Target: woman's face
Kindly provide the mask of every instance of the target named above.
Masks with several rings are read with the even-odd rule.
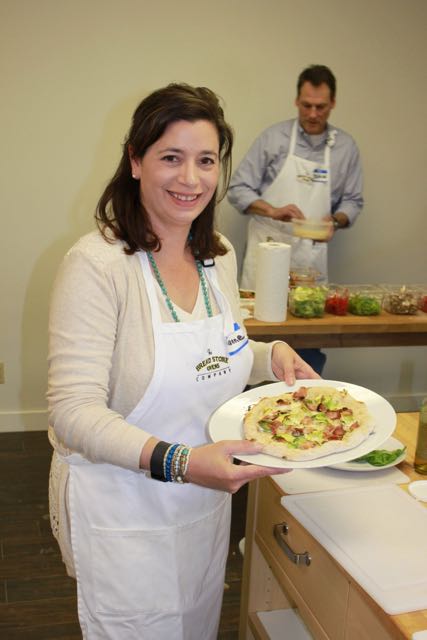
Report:
[[[219,142],[217,130],[211,122],[203,120],[193,122],[177,121],[169,125],[162,136],[147,150],[143,158],[131,158],[133,175],[140,180],[141,200],[156,232],[168,231],[177,226],[189,227],[204,209],[211,199],[217,186],[219,177]]]

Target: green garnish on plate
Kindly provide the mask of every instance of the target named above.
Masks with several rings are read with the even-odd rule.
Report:
[[[393,450],[392,451],[384,450],[374,450],[365,455],[355,459],[351,462],[362,463],[367,463],[377,467],[385,466],[392,463],[398,458],[406,451],[406,447],[402,448]]]

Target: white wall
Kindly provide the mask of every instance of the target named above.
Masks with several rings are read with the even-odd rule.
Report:
[[[2,307],[0,341],[0,361],[5,363],[6,383],[0,386],[0,431],[46,427],[45,401],[48,295],[61,256],[78,237],[93,227],[93,210],[104,185],[116,166],[123,138],[136,104],[150,91],[174,80],[209,86],[224,98],[227,116],[236,131],[234,160],[236,165],[256,135],[268,124],[294,115],[295,78],[304,66],[315,62],[330,65],[338,79],[337,105],[332,122],[350,131],[360,145],[366,176],[366,209],[354,229],[339,236],[332,251],[331,278],[343,281],[427,281],[425,242],[427,226],[423,147],[426,139],[426,87],[425,76],[427,3],[423,0],[360,0],[357,4],[338,0],[294,2],[287,0],[218,0],[214,3],[166,0],[162,2],[87,0],[62,1],[52,0],[2,0],[0,7],[0,121],[1,125],[0,194],[2,227],[0,261]],[[364,384],[391,398],[415,399],[427,389],[426,347],[405,349],[329,350],[326,377]],[[235,244],[240,258],[244,250],[245,220],[223,202],[220,213],[220,225]]]

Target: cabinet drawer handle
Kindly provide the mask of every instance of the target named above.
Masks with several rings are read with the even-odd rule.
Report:
[[[288,544],[284,537],[288,534],[289,528],[287,523],[282,523],[274,525],[274,535],[279,545],[285,553],[290,560],[297,565],[304,564],[308,566],[311,562],[311,558],[308,552],[301,553],[295,553]]]

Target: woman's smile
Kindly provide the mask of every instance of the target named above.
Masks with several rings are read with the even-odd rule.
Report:
[[[200,194],[184,194],[171,191],[168,190],[168,193],[176,200],[185,204],[186,203],[194,203],[200,196]]]

